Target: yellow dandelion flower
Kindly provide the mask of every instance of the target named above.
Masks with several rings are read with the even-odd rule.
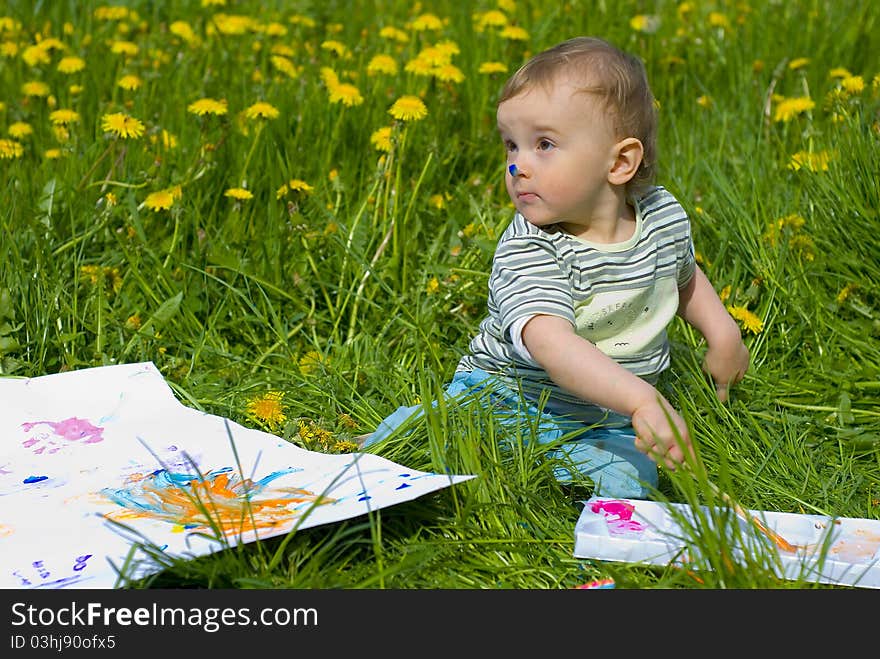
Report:
[[[331,89],[340,83],[337,73],[331,67],[321,67],[319,71],[319,75],[322,81],[327,88]]]
[[[85,88],[81,85],[75,84],[71,84],[68,89],[71,95],[75,96],[80,94],[83,90]]]
[[[383,152],[390,152],[393,146],[391,137],[392,133],[392,127],[382,127],[372,133],[370,138],[370,142],[376,150]]]
[[[279,199],[286,195],[289,192],[300,192],[308,194],[312,192],[314,188],[311,185],[304,181],[299,179],[292,179],[281,186],[276,192],[276,198]]]
[[[435,69],[433,72],[434,77],[443,82],[448,82],[461,83],[465,78],[464,73],[456,66],[452,64],[445,64]]]
[[[854,283],[847,283],[841,290],[836,297],[837,304],[843,304],[849,297],[858,287],[858,285]]]
[[[481,63],[478,69],[479,73],[489,75],[499,73],[503,74],[508,72],[508,66],[502,62],[492,61]]]
[[[359,90],[354,85],[346,83],[340,83],[331,88],[329,97],[331,103],[341,103],[347,107],[351,107],[361,105],[364,100]]]
[[[358,452],[360,448],[358,444],[352,441],[348,440],[338,440],[333,446],[333,450],[340,453],[347,453]]]
[[[262,395],[254,398],[249,401],[247,407],[248,414],[270,426],[277,426],[284,422],[286,418],[282,401],[285,392],[275,391],[270,391]]]
[[[713,104],[712,100],[708,95],[702,95],[697,98],[696,102],[699,106],[705,109],[711,108]]]
[[[123,113],[109,113],[102,116],[102,129],[117,136],[125,139],[132,138],[138,138],[143,135],[145,128],[144,124],[140,120]]]
[[[308,28],[316,27],[316,21],[312,18],[308,16],[296,14],[289,18],[289,23],[296,25],[301,25]]]
[[[730,296],[731,292],[731,285],[729,284],[722,288],[722,289],[719,293],[719,298],[722,302],[726,302]]]
[[[44,157],[48,160],[54,160],[58,159],[62,157],[62,151],[57,148],[52,148],[44,151]]]
[[[417,55],[417,59],[424,61],[435,67],[441,66],[450,63],[454,53],[447,48],[442,48],[436,45],[423,48]]]
[[[142,320],[140,315],[136,312],[128,317],[125,322],[126,328],[135,331],[139,329],[142,325]]]
[[[763,331],[763,321],[750,311],[744,306],[727,306],[728,311],[734,319],[738,321],[741,327],[746,331],[757,334]]]
[[[398,71],[398,62],[392,57],[385,54],[378,54],[371,59],[367,66],[367,74],[371,76],[379,74],[395,75]]]
[[[527,41],[530,35],[527,30],[519,26],[507,25],[502,28],[499,34],[502,38],[513,41]]]
[[[0,56],[7,58],[13,58],[18,54],[19,50],[19,46],[15,42],[9,41],[3,41],[0,45]]]
[[[792,237],[789,243],[792,249],[802,258],[807,261],[813,261],[815,257],[815,244],[811,236],[801,233]]]
[[[815,107],[815,102],[809,97],[806,96],[802,97],[783,98],[778,104],[774,113],[774,121],[787,122],[794,118],[798,115],[811,110]]]
[[[865,89],[865,82],[863,76],[849,76],[842,79],[840,83],[841,88],[849,94],[859,94]]]
[[[117,84],[120,88],[131,91],[136,90],[143,85],[143,80],[139,76],[130,74],[124,76],[117,81]]]
[[[304,192],[308,193],[315,189],[311,185],[304,181],[299,179],[291,179],[288,184],[290,190],[296,192]]]
[[[437,293],[440,289],[440,282],[436,276],[430,279],[427,283],[426,287],[426,291],[428,295],[432,295]]]
[[[22,144],[14,140],[0,138],[0,159],[10,159],[22,157],[24,150]]]
[[[113,192],[109,192],[104,195],[104,199],[109,206],[116,206],[118,203],[118,198]]]
[[[66,56],[61,59],[56,67],[59,72],[65,74],[72,74],[84,70],[85,66],[85,61],[81,58],[77,56]]]
[[[726,29],[730,28],[730,22],[728,17],[724,13],[712,11],[708,14],[707,21],[711,27]]]
[[[25,96],[34,97],[47,97],[50,93],[50,89],[48,85],[41,81],[30,81],[22,84],[21,91]]]
[[[270,61],[273,67],[286,75],[290,78],[297,78],[301,71],[291,60],[284,56],[276,54],[270,57]]]
[[[485,30],[488,27],[502,27],[508,24],[508,18],[506,14],[499,10],[490,10],[483,13],[474,15],[473,17],[477,30],[481,32]]]
[[[170,209],[175,200],[175,195],[171,189],[164,189],[149,194],[145,199],[143,203],[146,208],[155,212]]]
[[[326,361],[322,354],[315,350],[307,352],[301,356],[298,362],[299,370],[304,374],[308,375],[313,373],[319,369]]]
[[[111,44],[111,52],[114,54],[119,54],[131,57],[136,56],[139,52],[139,48],[137,44],[130,41],[121,40],[115,41]]]
[[[656,32],[660,28],[661,21],[660,17],[656,15],[640,14],[630,19],[629,24],[633,30],[649,34]]]
[[[93,15],[97,20],[113,21],[123,20],[129,17],[129,11],[127,7],[119,6],[100,6],[94,10]]]
[[[178,146],[178,141],[177,137],[169,132],[163,128],[158,136],[158,141],[161,142],[162,147],[167,150],[174,149]],[[154,136],[153,140],[157,139]]]
[[[313,422],[309,421],[308,423],[300,419],[298,433],[300,437],[307,446],[314,446],[319,444],[324,450],[329,449],[334,442],[333,437],[331,432],[322,428]]]
[[[13,122],[8,128],[8,133],[12,138],[21,139],[29,136],[33,134],[33,129],[31,125],[25,122]]]
[[[172,22],[169,26],[169,31],[174,35],[182,39],[188,43],[194,43],[197,39],[196,35],[191,26],[186,21],[178,20]]]
[[[83,265],[80,269],[80,274],[92,284],[97,284],[100,275],[102,271],[99,266],[93,265]]]
[[[407,62],[404,68],[406,72],[424,76],[429,76],[433,73],[434,65],[426,59],[419,57],[417,57]]]
[[[404,122],[420,120],[427,116],[428,112],[426,106],[419,97],[411,95],[404,95],[397,99],[388,111],[394,118]]]
[[[400,43],[405,43],[409,41],[409,37],[406,32],[398,28],[391,26],[386,26],[381,28],[379,33],[380,37]]]
[[[201,7],[222,6],[226,6],[228,0],[201,0]]]
[[[21,56],[28,66],[33,67],[37,67],[43,65],[48,65],[51,61],[48,51],[38,45],[27,46],[22,52]]]
[[[66,125],[80,121],[80,114],[73,110],[66,108],[61,108],[50,113],[49,118],[50,122],[55,125]]]
[[[430,196],[429,200],[429,204],[441,211],[446,205],[446,200],[442,194],[435,194]]]
[[[285,36],[288,32],[287,28],[283,25],[277,22],[272,22],[264,27],[263,32],[268,36],[274,37]]]
[[[322,42],[320,46],[322,50],[326,50],[332,52],[340,57],[346,57],[349,51],[346,45],[336,40],[327,40]]]
[[[414,19],[410,24],[410,28],[414,31],[435,31],[443,29],[443,21],[435,15],[430,13],[425,13]]]
[[[787,168],[797,171],[803,168],[813,172],[827,171],[829,168],[829,164],[832,159],[832,155],[828,150],[823,150],[819,152],[799,151],[792,155]]]
[[[201,116],[208,114],[213,115],[225,115],[228,110],[227,99],[222,99],[218,100],[211,98],[202,98],[189,104],[187,108],[188,112]]]
[[[843,67],[837,67],[829,70],[829,77],[834,78],[846,78],[852,75],[849,70]]]
[[[250,30],[256,29],[257,25],[256,21],[249,16],[218,13],[213,16],[213,23],[219,33],[226,35],[241,35],[246,33]]]
[[[247,189],[238,187],[228,189],[224,192],[224,196],[238,200],[248,200],[253,198],[253,194]]]
[[[244,112],[245,117],[249,119],[275,119],[280,115],[279,110],[270,104],[265,102],[257,102],[248,107]]]

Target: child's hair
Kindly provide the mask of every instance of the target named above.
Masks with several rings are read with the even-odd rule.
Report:
[[[536,55],[514,73],[505,84],[499,99],[499,104],[537,85],[549,86],[554,83],[560,74],[573,72],[582,76],[585,86],[580,90],[601,97],[605,109],[613,115],[615,128],[620,138],[635,137],[641,141],[644,151],[642,161],[636,173],[627,185],[628,191],[639,192],[652,183],[656,169],[657,116],[654,98],[649,86],[644,65],[640,59],[599,38],[591,37],[577,37],[565,41]]]

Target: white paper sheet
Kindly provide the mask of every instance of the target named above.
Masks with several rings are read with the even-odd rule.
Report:
[[[777,550],[779,559],[777,573],[782,578],[870,588],[880,588],[880,520],[857,518],[833,518],[817,515],[750,510],[750,514],[754,516],[770,531],[779,535],[796,548],[793,552],[777,548],[751,524],[739,520],[746,541],[734,548],[734,560],[741,560],[745,552],[753,551],[758,543]],[[672,564],[687,568],[693,563],[681,520],[686,520],[688,525],[695,519],[693,510],[686,504],[594,497],[586,501],[575,528],[575,557],[658,565]],[[713,519],[706,507],[701,507],[706,519]],[[714,519],[724,519],[716,514]]]
[[[362,453],[333,455],[307,451],[278,437],[182,405],[152,362],[145,362],[87,369],[26,379],[0,377],[0,552],[4,558],[0,588],[112,588],[117,586],[117,572],[136,540],[145,540],[172,556],[195,557],[223,549],[223,543],[201,537],[206,533],[214,537],[204,512],[222,526],[227,547],[284,534],[291,530],[336,522],[407,501],[474,477],[420,472],[374,455]],[[141,551],[136,553],[137,566],[127,575],[144,576],[161,569]]]

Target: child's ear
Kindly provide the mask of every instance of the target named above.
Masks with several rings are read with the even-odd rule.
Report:
[[[609,182],[615,185],[626,185],[636,173],[642,161],[644,150],[642,143],[638,139],[630,137],[622,140],[614,146],[615,158],[608,175]]]

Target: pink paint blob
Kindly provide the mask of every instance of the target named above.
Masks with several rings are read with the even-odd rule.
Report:
[[[641,532],[645,530],[645,525],[632,519],[632,515],[636,507],[629,502],[617,500],[600,500],[594,501],[591,505],[591,511],[594,513],[602,513],[605,517],[609,532],[613,534],[624,534],[636,532]]]

